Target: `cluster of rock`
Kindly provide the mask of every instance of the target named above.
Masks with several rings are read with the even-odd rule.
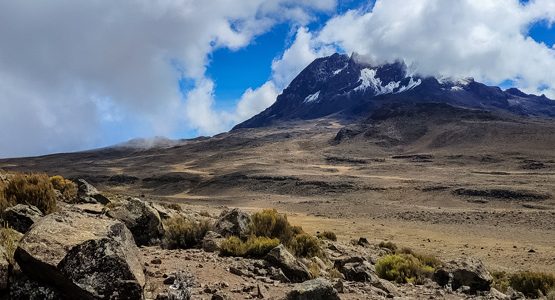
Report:
[[[60,211],[45,216],[35,207],[21,204],[7,209],[2,215],[3,221],[12,228],[24,234],[15,251],[14,262],[10,262],[7,252],[0,247],[0,298],[15,299],[191,299],[195,275],[178,270],[164,279],[165,289],[155,294],[145,295],[145,284],[151,275],[142,259],[140,246],[149,246],[158,248],[165,231],[163,220],[178,215],[190,218],[199,218],[198,213],[182,212],[135,198],[112,202],[84,180],[79,180],[78,204],[62,205]],[[345,245],[337,242],[323,241],[327,259],[313,258],[297,258],[283,245],[276,246],[262,259],[251,259],[237,258],[228,263],[229,276],[237,276],[260,282],[255,291],[249,290],[253,297],[260,298],[265,297],[264,284],[285,285],[287,292],[282,296],[288,299],[340,299],[342,293],[357,293],[363,295],[378,295],[384,297],[397,297],[403,295],[403,287],[381,279],[376,275],[374,264],[382,249],[372,248],[368,241],[362,239],[355,245]],[[480,261],[467,259],[447,263],[435,273],[429,285],[443,293],[457,293],[461,295],[494,295],[491,288],[492,278]],[[225,210],[214,222],[213,231],[207,233],[199,246],[204,254],[217,256],[221,242],[228,236],[247,237],[249,233],[250,215],[238,209]],[[206,289],[213,299],[231,299],[228,295],[218,289]],[[501,298],[501,293],[495,292],[496,297]],[[150,264],[162,263],[158,259]]]

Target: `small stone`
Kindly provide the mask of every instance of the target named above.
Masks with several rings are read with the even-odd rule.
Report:
[[[154,258],[152,261],[151,259],[151,263],[154,264],[158,265],[162,263],[162,260],[159,258]]]

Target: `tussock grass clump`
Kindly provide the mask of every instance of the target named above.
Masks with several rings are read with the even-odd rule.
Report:
[[[337,237],[335,233],[331,231],[325,231],[323,232],[318,234],[317,237],[321,239],[326,239],[332,241],[337,241]]]
[[[14,254],[20,240],[24,235],[8,227],[0,227],[0,246],[5,250],[7,255],[7,259],[10,264],[14,265],[15,261],[14,260]]]
[[[493,271],[495,272],[491,272],[493,279],[492,287],[493,287],[499,291],[505,293],[508,289],[510,287],[509,274],[503,271]]]
[[[417,258],[423,265],[431,267],[435,269],[439,267],[443,264],[440,260],[433,256],[416,252],[409,248],[402,248],[394,253],[398,254],[408,254],[413,256]]]
[[[208,231],[212,230],[212,225],[207,221],[201,221],[197,222],[189,220],[181,216],[169,218],[165,223],[165,231],[163,239],[163,246],[169,249],[181,248],[185,249],[197,246],[202,240]]]
[[[26,204],[35,206],[44,213],[47,214],[54,212],[56,209],[56,195],[52,184],[49,177],[45,174],[30,173],[32,174],[15,174],[9,181],[4,190],[5,197],[9,204]]]
[[[525,271],[513,274],[509,278],[509,282],[511,287],[516,290],[526,295],[527,297],[536,298],[540,297],[540,295],[546,295],[551,292],[555,289],[555,275],[546,273]]]
[[[221,255],[230,256],[260,258],[264,256],[274,248],[280,244],[279,240],[275,238],[261,237],[252,236],[247,239],[247,241],[243,241],[237,237],[233,236],[223,241],[220,246],[220,251]]]
[[[395,252],[398,248],[396,244],[390,241],[381,241],[378,246],[381,248],[385,248],[391,250],[393,252]]]
[[[309,258],[314,257],[318,257],[323,258],[324,254],[321,245],[321,241],[317,237],[307,234],[300,234],[295,237],[290,244],[289,247],[293,252],[296,256]]]
[[[8,200],[5,195],[5,186],[0,180],[0,212],[1,214],[4,210],[10,206],[10,204],[8,201]]]
[[[376,272],[380,278],[399,283],[410,283],[421,284],[425,278],[429,278],[433,275],[434,269],[433,267],[423,264],[418,258],[410,254],[394,254],[385,256],[378,261],[376,265]]]
[[[55,175],[55,176],[50,177],[50,181],[53,187],[61,193],[64,200],[70,202],[72,202],[77,196],[77,190],[78,192],[77,186],[74,182],[59,175]]]
[[[285,214],[278,213],[276,209],[267,209],[260,212],[254,213],[251,217],[252,221],[251,226],[251,234],[261,237],[278,238],[283,244],[288,245],[295,235],[295,231],[303,230],[299,228],[295,229],[289,223]]]
[[[162,204],[161,202],[161,206],[163,206],[163,207],[177,211],[182,211],[182,207],[179,204],[175,203],[167,203],[163,202]]]

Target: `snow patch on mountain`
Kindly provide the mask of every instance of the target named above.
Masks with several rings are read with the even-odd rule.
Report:
[[[334,76],[340,73],[349,66],[347,65],[349,64],[345,64],[344,67],[341,68],[334,71],[333,70],[333,74]]]
[[[407,85],[401,86],[401,81],[391,81],[384,86],[381,79],[376,77],[376,70],[374,69],[366,68],[361,70],[361,74],[359,79],[360,85],[355,88],[354,91],[363,91],[369,88],[371,88],[375,91],[375,95],[389,94],[394,93],[398,93],[406,91],[412,89],[417,86],[421,84],[421,79],[415,80],[411,77]]]
[[[308,96],[304,99],[303,103],[309,103],[317,101],[319,97],[320,93],[320,91],[317,92]]]

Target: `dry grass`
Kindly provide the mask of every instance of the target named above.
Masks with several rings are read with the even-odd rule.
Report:
[[[380,278],[399,283],[409,283],[422,284],[425,278],[430,278],[435,270],[434,268],[425,264],[416,257],[410,254],[394,254],[385,256],[378,261],[376,265],[376,272]]]
[[[76,198],[78,189],[76,184],[70,180],[63,177],[59,175],[55,175],[55,176],[50,177],[50,181],[54,189],[58,190],[62,195],[63,200],[67,202],[73,202]]]
[[[170,249],[181,248],[185,249],[197,246],[203,239],[207,232],[211,230],[212,226],[208,221],[201,221],[197,222],[189,220],[181,216],[169,218],[165,223],[165,232],[163,242],[164,247]]]
[[[247,241],[243,241],[237,237],[232,236],[222,242],[220,246],[220,254],[226,256],[249,257],[260,258],[266,255],[267,253],[280,244],[279,240],[275,238],[261,237],[251,236]]]
[[[378,246],[381,248],[385,248],[391,250],[393,252],[395,252],[398,248],[396,244],[390,241],[384,242],[386,241],[381,241]]]
[[[305,257],[309,258],[316,257],[325,258],[325,254],[321,247],[321,241],[317,237],[307,234],[300,234],[295,237],[290,244],[289,247],[297,257]]]
[[[0,227],[0,246],[2,246],[6,252],[8,260],[10,264],[14,265],[15,261],[14,260],[14,254],[19,242],[23,235],[20,233],[10,228],[6,227]]]
[[[536,298],[540,297],[542,295],[546,295],[551,292],[555,289],[555,275],[551,274],[536,272],[527,272],[522,272],[516,273],[510,276],[509,279],[510,286],[514,289],[526,295],[527,297]]]
[[[337,237],[335,233],[331,231],[325,231],[316,235],[318,236],[317,237],[321,239],[326,239],[332,241],[337,241]]]
[[[251,232],[254,236],[273,238],[278,238],[283,244],[288,245],[295,235],[295,231],[302,231],[302,229],[294,229],[289,223],[285,214],[280,214],[274,209],[268,209],[255,213],[251,216],[252,221],[251,226]]]
[[[40,209],[43,213],[48,214],[54,212],[56,209],[56,195],[52,184],[49,177],[45,174],[39,173],[33,173],[29,174],[15,174],[9,181],[5,188],[5,197],[10,204],[15,203],[33,205]]]

